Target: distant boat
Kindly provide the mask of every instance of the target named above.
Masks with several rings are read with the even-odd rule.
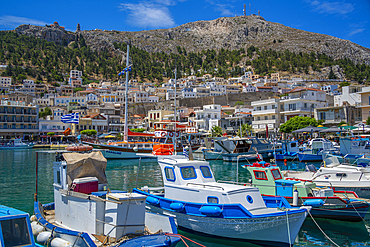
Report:
[[[335,147],[334,146],[332,142],[326,139],[322,138],[316,138],[312,140],[311,146],[311,150],[304,151],[302,152],[298,152],[298,158],[300,162],[321,161],[325,158],[327,154],[339,154],[339,149]]]
[[[23,143],[21,139],[12,139],[8,141],[10,142],[5,143],[1,143],[0,146],[0,150],[7,149],[29,149],[33,148],[34,144],[31,144]]]
[[[251,242],[261,245],[292,245],[311,207],[291,207],[284,197],[263,197],[257,188],[229,183],[216,182],[208,162],[189,160],[180,155],[176,156],[167,156],[158,157],[158,162],[160,166],[164,183],[164,188],[153,188],[143,187],[132,191],[147,196],[147,207],[150,212],[173,216],[178,226],[183,229],[211,236]],[[157,192],[164,189],[164,193]]]
[[[42,247],[35,242],[33,237],[29,214],[20,210],[9,207],[0,204],[0,224],[1,228],[0,235],[0,246],[33,246],[31,247],[38,246]]]
[[[257,155],[261,155],[265,159],[274,158],[274,153],[278,153],[281,152],[281,148],[274,145],[264,139],[260,139],[256,137],[250,137],[248,138],[231,138],[224,140],[215,141],[215,145],[219,145],[223,149],[222,157],[224,161],[232,162],[243,161],[253,161],[258,159]]]
[[[127,246],[142,246],[155,247],[174,246],[180,241],[179,237],[174,235],[177,231],[173,217],[144,212],[146,196],[135,193],[128,193],[124,191],[110,191],[107,186],[107,179],[105,173],[107,161],[100,152],[83,153],[62,151],[56,153],[56,161],[53,166],[54,176],[54,202],[42,205],[35,197],[34,208],[36,219],[32,226],[34,235],[38,243],[53,246],[66,246],[95,247],[100,246],[104,243],[110,243],[106,246],[122,247]]]

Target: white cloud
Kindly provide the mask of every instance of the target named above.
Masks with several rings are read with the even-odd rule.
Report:
[[[362,28],[357,28],[359,29],[356,29],[352,31],[347,35],[352,36],[353,36],[359,33],[361,33],[366,29]]]
[[[25,17],[9,16],[1,16],[0,19],[0,26],[6,28],[14,28],[22,24],[40,25],[44,25],[47,24],[46,22],[38,20],[26,18]]]
[[[342,14],[342,15],[350,13],[355,10],[354,5],[349,3],[341,2],[321,2],[314,0],[316,1],[309,1],[310,5],[314,7],[314,11],[316,11],[323,14]]]
[[[162,0],[162,5],[158,4],[146,3],[140,3],[136,4],[128,3],[124,3],[120,4],[120,10],[127,12],[128,16],[128,22],[132,25],[145,28],[166,28],[171,27],[175,25],[174,21],[169,10],[163,3],[169,3],[172,1]]]
[[[215,10],[218,11],[222,12],[221,13],[221,15],[225,16],[229,16],[233,15],[232,11],[227,8],[230,8],[230,5],[226,4],[215,4],[216,6]]]

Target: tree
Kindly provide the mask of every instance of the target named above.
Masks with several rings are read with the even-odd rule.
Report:
[[[237,105],[244,105],[244,102],[242,101],[238,101],[235,103],[235,107]]]
[[[352,83],[345,81],[343,82],[342,82],[338,85],[340,85],[340,87],[348,86],[352,85],[350,84]]]
[[[368,117],[366,121],[366,125],[370,125],[370,117]]]
[[[96,132],[98,131],[94,130],[86,129],[88,130],[84,130],[80,132],[81,134],[90,136],[95,135],[98,133]]]
[[[251,136],[252,134],[252,126],[248,124],[242,124],[241,129],[241,134],[243,135],[240,135],[240,127],[237,134],[237,135],[242,137],[247,136]]]
[[[52,115],[52,112],[50,108],[48,107],[46,107],[42,112],[42,109],[39,113],[39,117],[42,118],[43,118],[49,115]]]
[[[221,137],[223,136],[223,132],[221,127],[219,126],[213,126],[211,130],[211,136],[209,137]]]
[[[290,119],[286,122],[284,124],[280,125],[280,132],[286,133],[290,133],[295,130],[301,129],[311,125],[316,127],[318,124],[316,120],[316,119],[309,117],[296,116]]]
[[[334,73],[332,69],[332,67],[329,73],[328,78],[329,79],[338,79],[338,78]]]
[[[52,143],[51,139],[53,135],[54,137],[55,133],[56,132],[48,132],[47,134],[50,138],[50,143]]]
[[[141,133],[145,131],[145,129],[143,128],[134,128],[129,130],[132,130],[130,131],[136,132],[140,132]]]

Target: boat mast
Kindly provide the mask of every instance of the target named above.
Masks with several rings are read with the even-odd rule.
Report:
[[[177,71],[177,58],[175,61],[175,84],[174,101],[174,133],[173,138],[174,152],[175,156],[176,154],[176,122],[177,118],[176,109],[176,103],[177,89],[176,91],[177,87],[177,81],[176,77]]]
[[[126,74],[125,91],[125,117],[124,134],[124,141],[127,142],[128,142],[128,77],[129,72],[127,69]],[[129,43],[127,43],[127,45],[126,68],[129,67]],[[128,143],[127,144],[128,146]]]

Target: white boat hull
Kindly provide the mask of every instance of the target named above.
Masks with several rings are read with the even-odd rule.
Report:
[[[293,244],[295,239],[308,213],[307,211],[288,216],[288,220],[286,216],[276,216],[256,218],[230,218],[206,217],[190,215],[162,209],[158,207],[147,204],[147,209],[154,213],[159,213],[174,217],[175,220],[178,227],[208,235],[252,242],[269,242],[269,245],[286,245]],[[278,238],[280,242],[276,242]],[[287,225],[289,219],[289,226]]]
[[[142,156],[138,156],[137,153],[133,152],[125,152],[109,150],[101,150],[101,151],[103,155],[106,159],[138,159],[141,157],[145,158],[149,158],[150,157]]]

